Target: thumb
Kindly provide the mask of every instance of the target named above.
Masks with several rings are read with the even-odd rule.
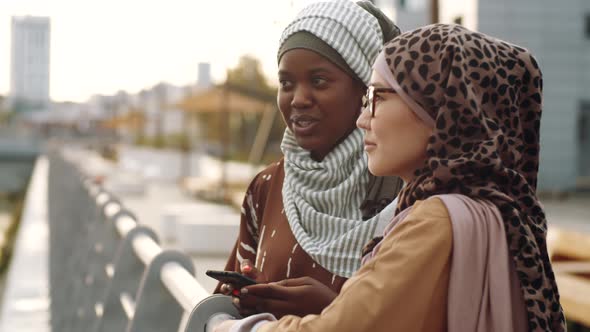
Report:
[[[241,273],[251,278],[256,279],[258,272],[256,268],[252,262],[248,259],[244,259],[240,264],[240,269]]]

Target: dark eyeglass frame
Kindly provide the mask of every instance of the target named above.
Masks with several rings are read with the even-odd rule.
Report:
[[[368,108],[370,112],[372,118],[374,118],[375,114],[375,95],[378,93],[396,93],[395,89],[389,88],[382,88],[373,86],[369,86],[367,89],[366,93],[363,97],[363,108]]]

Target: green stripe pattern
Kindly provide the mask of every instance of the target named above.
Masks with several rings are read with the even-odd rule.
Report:
[[[359,129],[355,130],[320,162],[315,161],[310,157],[310,153],[298,145],[291,131],[287,128],[281,146],[285,159],[285,181],[282,189],[285,212],[294,235],[301,246],[313,259],[326,269],[339,276],[350,277],[360,266],[361,251],[364,244],[374,237],[376,231],[380,230],[378,216],[366,221],[362,220],[360,206],[365,197],[369,179],[367,160],[363,147],[363,132]],[[306,31],[315,35],[336,50],[364,83],[368,85],[371,74],[372,65],[383,44],[383,38],[378,21],[375,17],[353,2],[346,0],[316,2],[304,8],[284,30],[281,39],[279,49],[288,37],[297,32]],[[384,215],[380,218],[387,222],[391,214]]]
[[[382,33],[377,19],[355,3],[347,0],[335,0],[315,3],[304,8],[290,24],[283,31],[280,42],[279,49],[287,38],[297,32],[306,31],[315,35],[336,50],[363,82],[367,85],[370,78],[372,65],[382,46],[383,42]]]
[[[369,220],[363,221],[359,207],[365,197],[369,179],[367,161],[363,148],[363,132],[359,129],[355,130],[320,162],[311,159],[309,151],[302,149],[288,128],[285,132],[281,147],[285,157],[285,180],[282,191],[285,212],[294,236],[304,251],[323,267],[336,275],[349,278],[360,266],[361,251],[364,244],[374,237],[380,221],[379,215]]]

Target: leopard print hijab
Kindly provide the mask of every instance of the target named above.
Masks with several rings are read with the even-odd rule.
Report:
[[[427,160],[423,169],[417,170],[414,178],[400,193],[397,212],[413,205],[416,200],[423,200],[433,195],[454,193],[487,200],[497,206],[504,221],[508,246],[520,281],[527,309],[529,331],[565,331],[565,324],[557,287],[547,251],[546,242],[547,221],[544,212],[535,194],[537,181],[539,154],[539,131],[542,106],[542,74],[533,56],[525,49],[457,25],[435,24],[404,33],[387,44],[375,64],[375,71],[386,71],[385,78],[418,116],[434,129],[427,147]]]

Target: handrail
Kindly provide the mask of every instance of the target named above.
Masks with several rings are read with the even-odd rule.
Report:
[[[101,205],[105,203],[109,200],[109,196],[106,192],[102,192],[96,196],[96,200],[95,201],[97,205]]]
[[[186,268],[177,262],[171,261],[163,264],[160,269],[159,274],[160,281],[180,306],[184,312],[190,312],[204,299],[211,295],[195,278]],[[123,205],[116,201],[109,201],[114,198],[102,191],[101,197],[96,199],[97,204],[102,204],[105,217],[112,220],[119,238],[126,238],[138,227],[138,223],[129,215],[125,213],[118,214],[124,210]],[[131,242],[131,246],[135,255],[143,264],[147,268],[159,255],[163,253],[163,250],[154,239],[147,234],[139,232],[132,235]],[[137,309],[137,304],[132,296],[127,292],[121,292],[118,296],[120,304],[128,320],[133,320]],[[111,264],[107,264],[106,268],[106,273],[111,280],[115,272],[115,267]]]
[[[208,291],[198,283],[194,277],[186,269],[176,262],[169,262],[164,264],[161,271],[161,280],[171,294],[186,311],[192,310],[201,300],[210,295]],[[149,265],[162,250],[160,246],[151,238],[144,234],[138,234],[133,238],[132,243],[135,253],[145,266]],[[124,237],[133,229],[138,225],[130,216],[122,215],[115,221],[119,236]],[[107,205],[105,209],[111,208],[111,215],[119,211],[115,209],[115,205],[111,206]],[[131,308],[128,303],[127,308]]]
[[[138,234],[133,240],[132,245],[137,256],[144,264],[146,266],[150,264],[156,256],[162,252],[162,250],[151,238],[146,235],[142,234]]]
[[[63,259],[61,254],[53,262],[64,265],[71,271],[80,271],[74,280],[83,280],[80,288],[70,280],[60,281],[64,279],[60,270],[54,281],[61,289],[54,288],[54,293],[58,291],[73,294],[64,297],[51,306],[56,308],[55,330],[86,330],[94,332],[124,330],[130,332],[165,331],[179,329],[183,316],[187,317],[184,328],[188,331],[203,324],[218,313],[225,313],[237,318],[239,314],[231,303],[231,298],[219,295],[212,296],[195,278],[192,259],[184,253],[173,250],[164,250],[159,244],[155,232],[150,228],[140,224],[131,212],[113,195],[87,177],[80,173],[79,181],[64,189],[60,186],[52,187],[61,195],[53,195],[59,208],[54,219],[56,229],[54,244],[68,243],[67,250],[76,249],[75,264]],[[54,156],[52,160],[62,167],[53,167],[53,179],[68,178],[78,170],[74,164]],[[77,200],[77,210],[71,208],[71,200]],[[71,237],[70,232],[76,232],[76,237]],[[77,314],[69,315],[73,309]]]
[[[116,221],[116,225],[117,229],[118,232],[121,237],[125,237],[137,224],[135,220],[134,220],[130,217],[126,215],[124,215],[119,217]]]
[[[162,280],[166,287],[179,303],[185,311],[190,311],[203,299],[210,295],[194,278],[188,271],[178,264],[171,262],[164,265],[162,271]]]
[[[107,203],[104,209],[105,213],[105,216],[107,216],[107,218],[111,218],[119,212],[122,208],[120,204],[115,202],[111,202]]]

